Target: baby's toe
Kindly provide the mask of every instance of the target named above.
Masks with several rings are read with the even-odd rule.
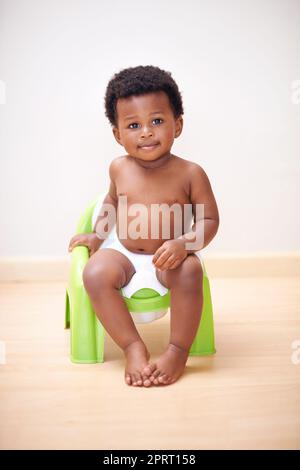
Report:
[[[167,384],[169,380],[169,378],[166,374],[162,374],[164,375],[159,376],[157,380],[158,380],[159,383],[163,384]]]
[[[138,386],[138,376],[135,372],[135,374],[132,374],[132,385],[134,386]]]
[[[137,384],[138,386],[142,386],[143,384],[143,382],[142,377],[140,373],[137,373],[136,376],[137,380]]]
[[[151,385],[150,376],[149,378],[146,374],[142,373],[141,375],[142,375],[143,384],[144,386],[149,387]]]
[[[150,378],[151,382],[156,385],[158,385],[159,384],[158,379],[158,377],[163,373],[159,370],[155,370],[151,377]]]
[[[143,374],[144,374],[148,377],[150,377],[156,368],[156,364],[147,364],[147,365],[143,370]]]
[[[127,385],[132,385],[132,383],[131,376],[128,374],[126,374],[125,377],[125,381]]]
[[[151,380],[150,382],[149,378],[144,378],[143,383],[144,386],[147,387],[151,386]]]

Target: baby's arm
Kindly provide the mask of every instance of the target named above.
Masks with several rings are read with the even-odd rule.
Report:
[[[75,246],[87,246],[91,255],[97,251],[103,242],[109,235],[114,225],[117,206],[117,197],[115,183],[115,177],[117,169],[116,159],[111,162],[109,169],[110,181],[109,190],[104,199],[100,210],[95,225],[92,233],[88,233],[78,234],[72,237],[70,241],[68,251],[72,251]],[[101,238],[101,229],[105,228],[105,235]],[[110,212],[108,212],[104,209],[108,207],[112,208]],[[107,223],[109,230],[106,229]],[[105,225],[102,221],[106,221]],[[110,219],[113,217],[114,220]]]
[[[110,182],[110,186],[108,192],[103,200],[101,208],[93,229],[93,232],[97,234],[100,240],[101,245],[106,237],[107,238],[112,229],[116,222],[116,217],[118,201],[115,182],[116,177],[116,173],[118,170],[118,165],[115,158],[111,163],[109,167]],[[101,235],[105,228],[105,234],[103,232],[103,238]],[[108,226],[108,229],[105,227]]]
[[[215,199],[208,177],[203,169],[195,163],[191,169],[190,192],[190,201],[192,204],[192,208],[194,223],[190,232],[182,235],[179,239],[185,240],[186,243],[187,253],[193,253],[202,249],[209,244],[216,234],[219,226],[219,215],[217,205]],[[190,242],[194,247],[189,247]]]

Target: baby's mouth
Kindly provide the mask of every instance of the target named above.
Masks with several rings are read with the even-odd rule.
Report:
[[[151,150],[155,148],[160,144],[158,143],[154,143],[156,144],[147,145],[139,146],[140,149],[145,150]]]

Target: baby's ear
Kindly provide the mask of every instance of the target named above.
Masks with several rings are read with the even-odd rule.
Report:
[[[117,142],[121,145],[122,145],[122,142],[121,141],[119,129],[117,127],[113,127],[113,134]]]
[[[182,131],[183,127],[183,119],[182,115],[176,119],[175,128],[175,138],[179,137]]]

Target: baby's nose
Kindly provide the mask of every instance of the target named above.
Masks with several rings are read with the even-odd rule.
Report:
[[[142,137],[145,136],[151,136],[153,135],[152,130],[147,128],[148,127],[144,127],[142,131]]]

